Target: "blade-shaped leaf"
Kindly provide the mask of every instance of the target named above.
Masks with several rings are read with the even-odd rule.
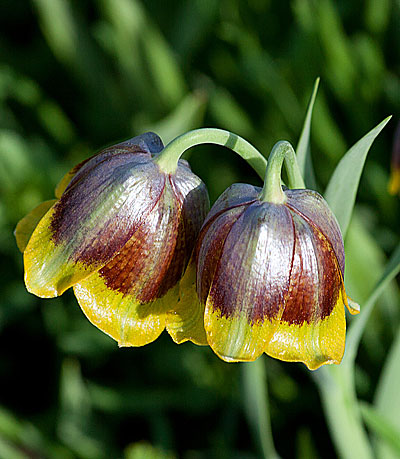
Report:
[[[349,223],[354,206],[357,190],[367,154],[374,140],[392,117],[388,117],[363,137],[343,156],[332,175],[324,195],[331,209],[335,214],[341,228],[342,233],[344,238]]]
[[[369,298],[363,306],[359,315],[350,328],[347,338],[346,351],[343,360],[342,365],[350,365],[350,368],[354,362],[357,352],[359,343],[364,329],[372,311],[376,301],[390,282],[400,271],[400,243],[390,259],[380,280],[377,284]]]
[[[360,403],[360,407],[363,418],[366,424],[380,439],[384,440],[386,444],[390,449],[388,455],[383,456],[379,455],[378,457],[396,458],[400,457],[400,432],[386,416],[379,412],[370,405],[366,403]]]
[[[297,145],[296,152],[298,164],[306,185],[308,188],[315,189],[316,187],[316,182],[311,159],[310,144],[310,139],[311,121],[313,109],[318,89],[320,78],[318,77],[315,81],[310,101],[308,107],[301,134]]]
[[[347,337],[346,350],[342,363],[338,366],[325,366],[313,374],[320,391],[325,413],[329,423],[335,445],[342,457],[372,457],[368,439],[360,418],[360,408],[356,396],[354,384],[354,362],[361,336],[376,301],[390,282],[400,271],[400,244],[389,261],[380,280],[351,327]]]
[[[400,433],[400,419],[399,415],[400,409],[400,391],[398,390],[400,378],[400,327],[394,342],[389,353],[379,380],[375,395],[375,404],[377,412],[384,414],[386,420],[391,423],[396,430]],[[391,448],[383,442],[379,442],[377,446],[378,450],[379,456],[383,458],[390,457]],[[397,439],[400,439],[400,435],[398,435]],[[400,448],[398,450],[400,457]]]

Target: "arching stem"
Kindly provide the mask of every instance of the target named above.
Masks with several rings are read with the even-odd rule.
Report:
[[[277,204],[282,204],[285,202],[286,198],[281,186],[281,172],[284,160],[288,178],[288,184],[290,188],[306,188],[299,168],[297,162],[294,150],[290,143],[286,141],[279,141],[273,148],[270,155],[264,181],[264,185],[261,194],[260,199],[265,202],[269,202]]]
[[[262,179],[264,178],[267,165],[267,161],[261,153],[253,146],[248,142],[239,136],[228,131],[214,128],[204,128],[190,131],[176,138],[170,142],[154,160],[163,172],[168,173],[174,173],[176,169],[178,161],[182,154],[188,149],[194,146],[202,144],[217,144],[231,149],[248,162]]]

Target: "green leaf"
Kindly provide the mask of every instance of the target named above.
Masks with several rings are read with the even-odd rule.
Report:
[[[400,432],[387,417],[387,416],[380,413],[370,405],[361,401],[360,406],[361,412],[365,422],[370,429],[390,446],[391,454],[383,456],[386,457],[391,457],[394,459],[400,457]],[[397,381],[396,380],[398,386],[398,379]]]
[[[400,442],[400,419],[399,415],[400,409],[400,393],[399,389],[400,373],[400,329],[399,327],[396,338],[392,346],[385,362],[375,394],[375,405],[377,413],[385,416],[385,420],[390,423],[393,428],[398,432],[397,441]],[[378,456],[384,458],[395,457],[391,454],[392,448],[384,442],[379,442],[377,445]],[[397,449],[398,453],[398,457],[400,457],[400,449]],[[383,436],[381,436],[383,440],[387,439]]]
[[[313,374],[320,391],[326,418],[327,418],[335,445],[341,457],[347,458],[358,457],[372,457],[368,440],[360,418],[361,414],[355,391],[354,376],[354,362],[361,336],[376,301],[390,282],[400,271],[400,243],[397,249],[390,259],[380,280],[366,303],[352,325],[348,334],[345,355],[340,366],[325,366]]]
[[[332,440],[338,453],[338,457],[345,459],[361,458],[366,459],[373,459],[372,449],[366,432],[363,425],[354,386],[354,373],[344,371],[343,364],[339,365],[325,366],[312,373],[319,390],[326,420],[328,425]]]
[[[312,164],[310,148],[310,141],[311,121],[313,109],[318,89],[320,78],[317,78],[314,84],[313,90],[308,107],[301,134],[297,145],[296,152],[298,164],[302,175],[306,184],[307,188],[316,189],[316,182]]]
[[[362,138],[343,156],[332,175],[324,195],[331,209],[335,214],[341,228],[342,233],[344,238],[348,227],[353,209],[361,175],[368,152],[373,142],[378,135],[391,118],[391,116],[384,120]]]
[[[400,243],[390,259],[380,280],[374,289],[367,302],[361,307],[361,312],[350,328],[347,338],[346,350],[342,365],[352,368],[357,352],[359,343],[364,329],[370,316],[376,301],[390,282],[390,281],[394,279],[400,271]]]

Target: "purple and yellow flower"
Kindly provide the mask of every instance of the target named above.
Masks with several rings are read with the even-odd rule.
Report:
[[[140,346],[155,340],[168,324],[168,316],[172,317],[179,300],[179,282],[185,270],[200,229],[209,208],[208,194],[204,182],[192,173],[187,162],[182,160],[173,174],[164,173],[154,160],[164,147],[161,141],[154,133],[148,133],[106,149],[75,167],[67,174],[56,189],[56,200],[45,201],[19,222],[15,232],[18,245],[24,255],[25,281],[28,291],[42,298],[57,297],[71,286],[84,313],[93,324],[118,341],[120,346]]]
[[[343,281],[345,260],[343,242],[338,223],[323,198],[316,192],[304,189],[284,190],[285,200],[281,205],[260,200],[261,189],[250,185],[234,184],[223,193],[212,208],[201,230],[192,261],[182,282],[181,295],[188,298],[193,304],[193,289],[191,285],[197,273],[198,317],[204,316],[205,340],[219,357],[228,362],[255,360],[263,353],[281,360],[305,363],[309,369],[315,369],[326,363],[340,363],[344,352],[346,323],[344,305],[353,313],[358,313],[357,305],[348,302]],[[196,323],[187,322],[181,331],[186,340],[195,329],[201,330],[200,320]]]

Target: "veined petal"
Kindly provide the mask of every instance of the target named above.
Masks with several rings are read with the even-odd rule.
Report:
[[[288,198],[286,204],[291,210],[297,213],[320,231],[328,240],[332,246],[337,258],[342,275],[344,277],[345,255],[343,241],[339,225],[334,215],[321,195],[315,191],[303,189],[297,189],[293,190],[285,190],[285,193]]]
[[[15,229],[14,233],[19,250],[23,253],[34,230],[39,222],[52,206],[55,204],[56,200],[50,200],[43,202],[33,209],[32,211],[19,221]]]
[[[207,345],[207,340],[204,325],[204,307],[198,299],[196,291],[196,267],[193,259],[189,264],[183,277],[179,285],[179,301],[175,307],[167,313],[166,329],[174,341],[178,344],[182,343],[186,341],[191,341],[198,345]]]
[[[229,209],[220,215],[216,214],[205,223],[200,233],[196,246],[195,255],[197,262],[197,290],[200,301],[205,304],[220,256],[224,246],[226,238],[231,230],[232,226],[236,221],[246,210],[246,206],[239,206]]]
[[[214,352],[226,361],[253,361],[263,353],[275,329],[274,319],[279,318],[289,286],[289,279],[294,247],[294,230],[290,213],[285,207],[267,203],[256,202],[249,205],[233,225],[225,241],[212,281],[206,301],[205,316],[205,325],[208,341]]]
[[[57,185],[55,189],[55,196],[59,199],[62,195],[72,179],[81,168],[89,161],[93,158],[93,156],[89,158],[76,165],[67,172],[60,181]]]
[[[162,150],[163,146],[161,139],[155,134],[151,132],[148,132],[115,145],[113,145],[105,149],[76,165],[69,171],[64,176],[55,189],[55,196],[59,199],[77,173],[80,172],[78,180],[91,171],[99,164],[114,156],[140,154],[149,157],[153,154],[159,153]]]
[[[42,219],[32,235],[24,253],[25,267],[25,278],[28,291],[43,297],[53,297],[61,294],[75,283],[83,279],[109,262],[115,254],[119,252],[156,204],[165,186],[165,179],[152,162],[143,163],[134,156],[128,164],[125,157],[121,162],[121,156],[108,158],[89,174],[79,179],[82,169],[76,175],[62,196]]]
[[[289,362],[303,362],[310,370],[314,370],[325,364],[340,364],[344,353],[345,341],[344,335],[346,328],[345,319],[343,293],[341,292],[329,316],[324,319],[311,324],[304,322],[301,324],[290,324],[286,322],[276,321],[275,326],[275,332],[270,339],[266,349],[266,354],[274,358]]]
[[[212,219],[216,217],[221,211],[225,212],[230,208],[246,204],[258,199],[261,189],[252,185],[240,183],[234,183],[222,193],[213,205],[210,211],[207,216],[207,222]]]
[[[334,251],[325,236],[293,212],[292,216],[295,227],[295,250],[290,278],[290,284],[287,297],[282,312],[276,321],[276,330],[267,345],[265,352],[272,357],[287,361],[297,361],[305,363],[309,369],[315,370],[323,364],[340,363],[343,356],[345,341],[345,331],[346,327],[344,309],[346,298],[340,270]]]
[[[167,310],[176,310],[179,299],[179,282],[187,263],[187,253],[185,227],[181,204],[170,183],[164,189],[156,205],[146,219],[116,256],[107,264],[98,271],[75,286],[74,291],[80,305],[90,321],[118,341],[120,346],[138,346],[146,344],[156,339],[165,327]]]
[[[36,227],[24,251],[25,281],[27,290],[43,298],[51,298],[59,295],[79,280],[87,276],[92,272],[102,266],[93,264],[90,267],[82,263],[74,261],[71,257],[71,252],[67,244],[57,244],[53,241],[51,227],[55,211],[55,203],[40,221]]]

